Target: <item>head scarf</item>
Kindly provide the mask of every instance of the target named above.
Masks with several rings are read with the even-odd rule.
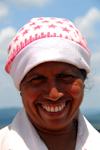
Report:
[[[77,68],[86,70],[88,74],[90,70],[90,52],[88,48],[87,44],[84,38],[78,30],[73,23],[68,20],[60,18],[50,18],[44,17],[42,18],[34,18],[30,20],[27,24],[20,29],[14,38],[11,42],[8,49],[8,58],[5,67],[6,72],[10,74],[12,77],[15,85],[18,90],[20,90],[20,84],[25,75],[34,67],[42,63],[50,61],[63,62],[71,64],[77,67]]]

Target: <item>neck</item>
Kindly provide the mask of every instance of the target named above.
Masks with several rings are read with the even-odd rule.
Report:
[[[75,122],[73,120],[72,123],[69,125],[64,129],[57,132],[58,131],[54,132],[55,131],[41,132],[41,131],[37,129],[37,131],[39,135],[44,142],[47,146],[49,149],[49,150],[53,149],[51,150],[55,149],[60,150],[67,149],[67,148],[71,150],[74,150],[76,142],[77,134],[77,127]],[[62,147],[63,144],[63,149]]]

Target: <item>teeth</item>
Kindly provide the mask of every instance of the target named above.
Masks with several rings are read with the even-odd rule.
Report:
[[[50,111],[50,107],[48,107],[47,111],[49,112]]]
[[[62,111],[62,110],[65,106],[65,104],[62,104],[62,105],[54,107],[52,106],[42,105],[42,106],[46,111],[51,112],[57,112]]]
[[[54,107],[51,107],[51,112],[54,112]]]
[[[58,112],[59,110],[57,106],[55,108],[55,112]]]
[[[62,109],[60,105],[59,108],[60,112]]]

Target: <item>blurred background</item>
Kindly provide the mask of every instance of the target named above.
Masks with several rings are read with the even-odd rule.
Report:
[[[95,128],[100,129],[100,0],[45,0],[0,0],[0,123],[2,127],[8,123],[9,123],[23,105],[21,100],[20,93],[17,91],[9,74],[6,73],[4,69],[5,63],[8,55],[7,53],[7,49],[8,45],[15,35],[19,29],[31,19],[34,17],[52,17],[65,18],[73,22],[84,36],[88,44],[89,49],[91,53],[91,71],[85,83],[86,86],[84,92],[84,98],[81,107],[81,109],[84,114],[88,119],[95,127]],[[7,118],[9,121],[9,122],[7,122]],[[10,117],[10,120],[8,118]],[[5,122],[6,119],[6,123]]]

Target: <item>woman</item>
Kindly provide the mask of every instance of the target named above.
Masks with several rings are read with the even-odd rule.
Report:
[[[95,150],[93,149],[100,150],[100,135],[89,123],[82,114],[79,108],[81,104],[83,98],[84,88],[85,87],[84,82],[88,73],[90,72],[90,53],[88,49],[86,41],[74,25],[69,21],[65,19],[55,18],[34,18],[26,24],[17,34],[10,44],[8,51],[9,55],[5,67],[6,72],[12,76],[15,86],[20,92],[24,106],[14,119],[11,124],[0,131],[0,142],[2,150],[48,150]]]

